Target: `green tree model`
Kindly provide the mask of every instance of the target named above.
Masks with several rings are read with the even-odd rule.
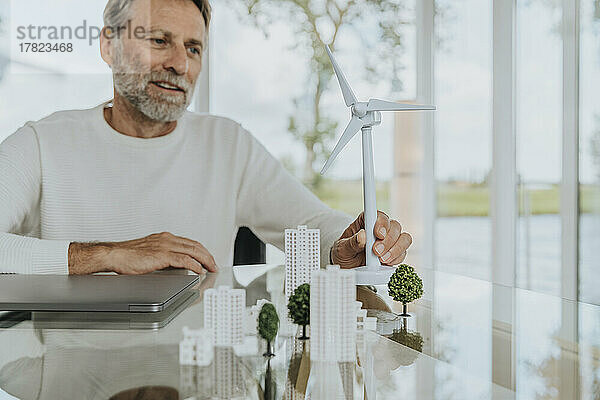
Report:
[[[392,275],[388,283],[388,292],[394,301],[402,302],[403,306],[403,312],[400,316],[410,316],[407,312],[407,304],[420,298],[423,294],[423,285],[422,280],[415,271],[412,266],[405,264],[400,264]]]
[[[306,283],[297,287],[292,295],[290,296],[288,304],[288,314],[294,323],[303,327],[303,332],[300,339],[304,340],[309,338],[306,335],[306,327],[310,322],[310,285]]]
[[[317,161],[319,169],[330,153],[328,145],[335,135],[337,124],[325,111],[322,100],[333,75],[333,69],[324,47],[325,42],[334,50],[340,31],[354,27],[357,34],[353,37],[362,43],[365,48],[369,49],[368,57],[363,57],[368,74],[366,78],[372,81],[392,81],[392,93],[399,93],[402,89],[402,83],[398,76],[403,67],[400,62],[404,52],[403,25],[411,23],[408,10],[408,2],[401,0],[365,0],[358,2],[354,0],[345,1],[335,0],[228,0],[229,5],[236,9],[242,20],[248,20],[249,16],[251,21],[268,36],[268,29],[276,21],[286,21],[295,31],[293,48],[302,54],[307,54],[309,69],[304,92],[301,96],[293,100],[295,108],[294,115],[289,117],[288,131],[303,144],[306,152],[303,171],[303,181],[314,189],[318,187],[321,175],[315,170]],[[374,17],[377,22],[366,26]],[[367,30],[374,35],[364,35]],[[335,84],[334,89],[339,90]]]
[[[267,350],[263,356],[270,357],[274,356],[271,347],[271,343],[275,338],[277,334],[279,326],[279,318],[276,310],[272,303],[265,303],[262,307],[258,317],[258,332],[261,337],[267,341]]]

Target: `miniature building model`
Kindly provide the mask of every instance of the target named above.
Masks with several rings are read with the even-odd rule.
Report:
[[[179,346],[179,361],[180,365],[209,365],[212,360],[213,350],[212,341],[213,343],[212,334],[209,330],[205,329],[191,330],[187,326],[182,329],[184,337]]]
[[[231,346],[243,343],[243,320],[245,308],[245,290],[241,289],[232,289],[227,286],[222,286],[216,289],[211,288],[205,291],[204,298],[204,327],[212,332],[213,344],[217,346]]]
[[[213,357],[213,347],[212,343],[211,332],[206,329],[200,329],[196,330],[190,329],[187,326],[183,328],[184,339],[179,344],[180,384],[180,392],[183,398],[187,398],[196,394],[198,385],[196,378],[196,366],[207,366],[211,364]]]
[[[213,372],[212,399],[241,399],[245,398],[245,383],[243,377],[239,358],[235,354],[233,348],[215,348],[213,367]]]
[[[311,341],[311,360],[322,361],[353,362],[356,357],[356,340],[357,320],[355,278],[354,271],[350,270],[341,270],[339,266],[328,266],[326,270],[319,270],[312,273],[310,297]]]
[[[196,340],[193,338],[186,335],[179,345],[179,361],[180,365],[195,365],[195,354]]]
[[[285,284],[285,292],[286,298],[289,298],[297,287],[305,283],[310,283],[312,271],[320,270],[320,231],[317,229],[309,229],[305,226],[298,226],[298,229],[285,229],[285,236],[286,273]]]
[[[179,391],[181,398],[186,399],[195,395],[197,390],[197,384],[195,380],[195,371],[196,367],[189,365],[180,365],[179,378],[180,378]]]
[[[242,399],[246,398],[246,387],[239,357],[236,356],[233,348],[229,346],[211,348],[211,353],[210,358],[212,362],[206,365],[192,366],[184,365],[180,366],[180,398],[191,399],[229,399]]]
[[[367,317],[367,310],[361,308],[363,303],[358,301],[356,303],[357,327],[357,333],[361,333],[367,330],[376,331],[377,317]]]

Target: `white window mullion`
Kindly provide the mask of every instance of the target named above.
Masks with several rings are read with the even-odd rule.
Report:
[[[515,322],[516,301],[513,295],[510,303],[502,293],[506,287],[514,287],[516,274],[517,224],[518,213],[517,200],[516,137],[516,0],[493,0],[493,128],[493,150],[492,181],[490,191],[490,204],[492,231],[492,269],[491,276],[492,282],[503,286],[495,286],[492,295],[492,333],[500,326],[504,327],[504,333],[510,336],[516,331]],[[516,341],[505,341],[500,335],[492,335],[492,381],[514,389],[516,381]]]
[[[518,215],[517,203],[516,152],[515,73],[516,43],[516,0],[493,0],[493,156],[491,198],[490,196],[492,224],[492,282],[508,286],[515,286],[516,264],[516,226]]]
[[[435,172],[434,167],[435,152],[434,113],[425,112],[420,115],[422,123],[421,135],[422,134],[421,142],[423,146],[422,177],[422,196],[423,230],[420,261],[424,265],[430,267],[434,266],[434,247],[436,208]],[[434,0],[422,0],[417,2],[416,7],[417,41],[417,103],[424,104],[434,104],[434,45],[435,41],[434,22]]]
[[[424,112],[419,116],[422,123],[420,131],[423,158],[421,176],[421,196],[422,202],[421,209],[422,217],[420,262],[425,266],[434,267],[434,235],[436,212],[436,195],[434,161],[435,154],[434,113]],[[435,32],[434,28],[435,0],[418,0],[416,4],[417,84],[416,99],[417,103],[426,104],[434,104],[434,54]],[[435,386],[431,381],[431,377],[435,375],[435,367],[432,363],[428,364],[422,363],[417,368],[417,384],[422,390],[423,398],[433,398],[435,394]],[[435,336],[433,332],[434,320],[430,318],[420,318],[417,322],[417,330],[431,339],[428,344],[431,350],[435,349]],[[431,294],[429,300],[431,309],[435,303],[435,279],[431,279],[426,285],[426,290]]]
[[[574,301],[578,301],[578,229],[579,207],[578,194],[579,170],[578,166],[579,126],[579,0],[563,0],[562,36],[563,40],[563,119],[562,142],[562,177],[560,193],[561,233],[561,297]]]
[[[579,64],[580,0],[562,0],[563,79],[563,113],[562,146],[562,177],[560,189],[561,241],[561,296],[571,302],[562,301],[560,337],[569,342],[576,342],[579,336],[579,266],[578,242],[579,238],[579,98]],[[559,398],[580,398],[579,359],[562,355],[562,359],[568,361],[561,364],[559,371],[560,387]],[[564,349],[561,345],[561,355],[569,353],[570,349]]]

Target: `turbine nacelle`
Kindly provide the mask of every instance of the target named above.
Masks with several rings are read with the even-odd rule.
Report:
[[[360,117],[358,117],[362,123],[362,128],[371,127],[373,126],[380,125],[382,119],[381,112],[377,111],[368,111],[364,116]]]

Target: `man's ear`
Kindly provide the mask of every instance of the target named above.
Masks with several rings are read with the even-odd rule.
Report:
[[[115,34],[112,30],[112,28],[104,27],[101,32],[100,39],[100,50],[102,59],[112,68],[114,56],[115,47],[114,36]]]

